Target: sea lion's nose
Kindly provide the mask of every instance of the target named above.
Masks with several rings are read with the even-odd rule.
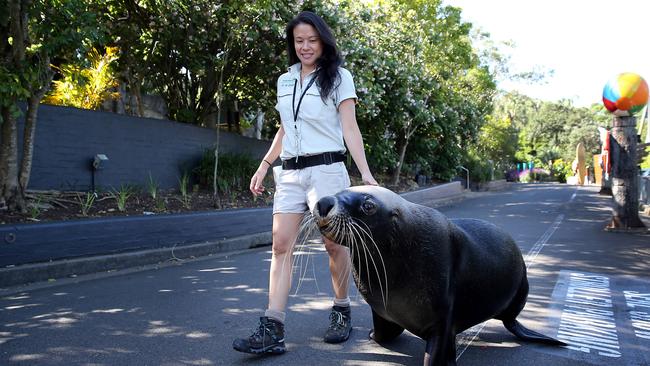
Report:
[[[326,217],[327,215],[335,205],[335,198],[332,196],[327,196],[322,198],[317,202],[317,203],[316,207],[320,216],[322,217]]]

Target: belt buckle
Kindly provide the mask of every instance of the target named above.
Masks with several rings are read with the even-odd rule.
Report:
[[[324,153],[324,161],[325,165],[329,165],[333,163],[332,153]]]

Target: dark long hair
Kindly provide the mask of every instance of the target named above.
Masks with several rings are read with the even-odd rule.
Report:
[[[340,77],[338,71],[338,67],[342,64],[342,60],[336,46],[336,41],[329,27],[321,17],[310,11],[303,11],[288,23],[286,30],[287,47],[289,58],[289,66],[300,62],[295,50],[293,30],[298,24],[307,24],[312,26],[319,35],[320,40],[322,44],[322,55],[315,61],[318,68],[315,77],[321,93],[321,97],[325,103],[327,98],[340,81]]]

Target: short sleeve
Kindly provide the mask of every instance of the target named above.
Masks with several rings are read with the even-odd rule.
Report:
[[[340,79],[340,83],[336,90],[335,95],[335,104],[338,109],[340,103],[347,99],[355,99],[355,103],[357,98],[354,82],[352,75],[348,70],[343,68],[339,68]]]
[[[280,91],[280,86],[282,79],[284,75],[281,75],[278,79],[276,85],[276,100],[275,109],[279,111],[279,107]]]

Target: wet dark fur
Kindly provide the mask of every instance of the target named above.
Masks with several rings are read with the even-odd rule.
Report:
[[[408,202],[390,191],[377,187],[355,187],[321,200],[314,210],[313,215],[321,233],[350,248],[353,259],[354,275],[358,288],[372,309],[374,328],[372,336],[379,343],[395,338],[405,329],[427,341],[424,365],[456,365],[456,335],[470,327],[492,318],[502,320],[507,329],[521,339],[555,345],[564,343],[525,328],[515,319],[525,305],[529,289],[523,257],[515,242],[507,233],[490,223],[474,219],[448,219],[437,210]],[[340,224],[347,221],[356,224]]]

